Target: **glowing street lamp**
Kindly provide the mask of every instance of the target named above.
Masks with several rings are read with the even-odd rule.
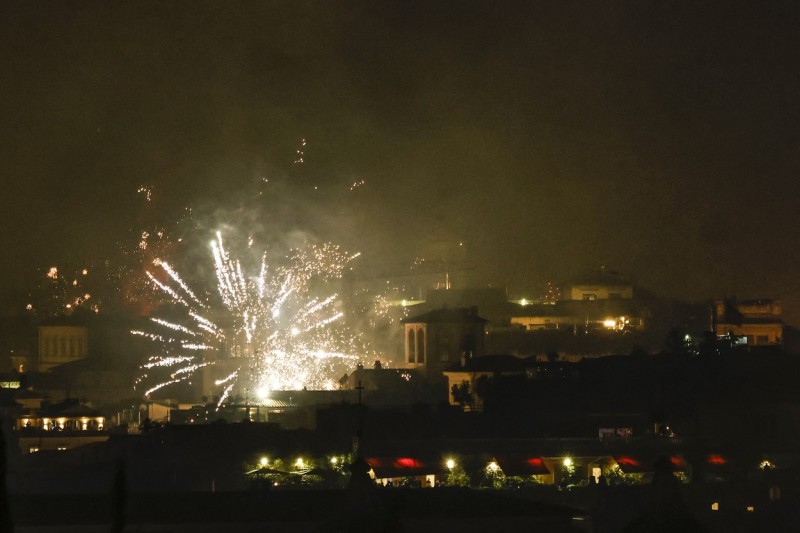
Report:
[[[446,461],[446,465],[449,470],[452,470],[455,466],[455,462],[453,459],[449,459]]]
[[[268,464],[268,458],[266,457],[261,457],[260,462],[260,463],[262,467],[266,467]]]
[[[571,459],[572,458],[567,457],[563,460],[563,464],[564,466],[569,468],[573,463]]]

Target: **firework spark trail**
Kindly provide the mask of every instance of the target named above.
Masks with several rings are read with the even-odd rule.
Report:
[[[194,302],[199,306],[204,307],[204,305],[196,296],[177,273],[172,268],[169,264],[157,258],[153,263],[157,266],[161,266],[165,271],[180,287],[191,299]]]
[[[143,369],[144,368],[164,367],[182,363],[189,361],[193,361],[194,357],[181,356],[175,357],[161,357],[155,356],[151,357],[151,361],[143,365]]]
[[[273,264],[268,264],[266,252],[261,257],[257,276],[249,277],[245,265],[225,248],[220,232],[210,246],[221,304],[221,310],[226,319],[224,327],[208,317],[209,304],[201,301],[168,263],[158,260],[153,263],[165,271],[168,281],[164,283],[148,272],[152,284],[187,314],[186,325],[155,317],[150,320],[177,333],[175,339],[138,331],[134,333],[162,344],[163,356],[151,359],[142,369],[172,368],[169,377],[146,391],[148,395],[168,385],[185,381],[197,370],[225,360],[224,368],[237,368],[226,377],[215,382],[217,386],[225,385],[218,408],[236,387],[250,387],[254,390],[329,389],[334,387],[336,378],[367,353],[366,345],[342,324],[343,313],[334,309],[336,294],[318,297],[313,287],[324,287],[326,282],[340,278],[347,265],[361,254],[346,254],[335,244],[311,245],[293,251]],[[136,383],[145,383],[146,373]]]
[[[165,343],[169,340],[160,335],[155,334],[139,330],[132,330],[130,334],[141,336],[147,338],[151,341]]]
[[[169,295],[174,299],[179,302],[188,307],[189,305],[184,299],[180,297],[177,292],[167,285],[161,282],[150,272],[146,271],[145,273],[150,280],[160,289]]]
[[[179,332],[185,333],[192,336],[197,336],[197,333],[179,324],[177,324],[158,318],[151,318],[150,320],[160,325]]]

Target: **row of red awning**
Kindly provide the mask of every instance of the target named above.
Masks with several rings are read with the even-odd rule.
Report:
[[[410,457],[386,458],[377,458],[373,457],[366,460],[377,478],[410,477],[428,475],[443,474],[449,471],[444,460],[440,459],[421,459]],[[471,458],[459,460],[458,466],[469,472],[473,472],[484,469],[492,462],[496,462],[499,468],[507,475],[519,476],[538,475],[545,475],[551,473],[541,457],[511,456],[503,456],[490,461]]]
[[[433,459],[412,457],[375,457],[366,459],[377,478],[409,477],[447,473],[448,469],[444,460],[440,458]],[[476,472],[486,468],[491,462],[495,462],[500,469],[508,476],[548,475],[552,473],[543,458],[524,455],[505,455],[494,457],[490,460],[475,457],[463,458],[458,461],[458,466],[469,472]],[[624,473],[642,473],[653,472],[658,461],[668,460],[670,469],[677,472],[687,471],[690,465],[680,456],[617,455],[610,457]],[[712,454],[705,457],[705,463],[711,466],[725,465],[728,459],[718,454]],[[601,457],[590,462],[599,464],[604,462]],[[552,465],[554,460],[547,461]]]

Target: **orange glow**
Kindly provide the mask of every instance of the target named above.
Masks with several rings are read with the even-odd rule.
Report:
[[[543,465],[543,461],[539,458],[532,458],[527,460],[527,463],[535,467],[540,467]]]
[[[726,463],[727,461],[720,455],[714,454],[712,454],[708,456],[708,461],[710,464],[714,464],[721,465]]]
[[[397,466],[408,468],[415,468],[421,466],[419,462],[412,458],[398,458],[395,462]]]
[[[639,466],[640,462],[632,458],[625,456],[621,456],[623,457],[618,457],[616,460],[618,464],[623,465],[635,466]]]

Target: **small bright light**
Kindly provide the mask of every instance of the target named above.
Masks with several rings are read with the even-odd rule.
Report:
[[[256,394],[258,398],[262,400],[266,400],[268,398],[269,394],[269,390],[267,386],[262,386],[257,389],[256,390]]]
[[[606,328],[614,328],[616,325],[616,321],[613,319],[608,319],[604,321],[603,324]]]
[[[492,462],[488,464],[488,469],[492,471],[496,471],[498,468],[498,466],[496,462]]]
[[[448,469],[452,470],[455,466],[455,462],[453,459],[449,459],[446,461],[446,465]]]
[[[272,312],[272,316],[273,318],[277,318],[280,314],[280,310],[278,309],[273,309]]]
[[[406,305],[407,307],[407,302],[404,298],[404,300],[402,300],[401,305],[405,307]]]
[[[565,467],[569,467],[572,465],[572,461],[571,458],[568,457],[563,460],[563,464]]]
[[[332,457],[330,460],[331,463],[335,465],[336,463],[337,465],[338,461],[337,457]]]
[[[302,468],[304,467],[304,463],[302,458],[298,458],[295,464],[298,468]]]
[[[262,467],[266,467],[268,463],[268,459],[267,457],[263,457],[260,459],[260,463]]]
[[[298,335],[300,331],[299,330],[298,328],[292,328],[291,330],[291,334],[294,336]]]
[[[527,299],[523,298],[521,301],[521,305],[524,306],[526,306],[528,302]]]
[[[83,269],[82,272],[83,275],[87,275],[88,274],[88,270],[87,269]]]
[[[754,506],[748,506],[747,505],[746,510],[749,512],[754,512]]]

